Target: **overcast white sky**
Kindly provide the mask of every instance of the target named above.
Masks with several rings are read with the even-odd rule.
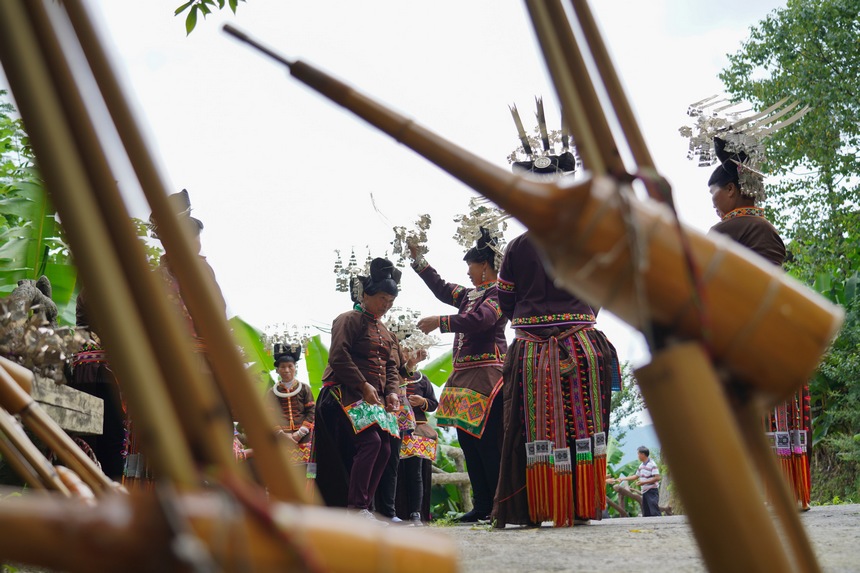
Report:
[[[399,0],[314,0],[248,0],[234,17],[228,10],[199,21],[197,29],[186,38],[183,17],[172,16],[181,0],[102,0],[93,2],[121,68],[173,188],[188,188],[196,216],[206,222],[202,244],[232,311],[258,327],[278,322],[325,326],[351,305],[347,294],[334,292],[334,250],[355,247],[359,258],[382,255],[392,239],[391,228],[373,210],[369,194],[392,223],[408,224],[423,212],[432,215],[428,260],[450,281],[467,282],[461,249],[452,239],[454,214],[465,213],[472,191],[428,162],[288,77],[285,70],[221,33],[221,23],[229,21],[288,55],[317,65],[480,156],[508,169],[506,157],[518,144],[507,106],[516,102],[530,130],[534,95],[544,95],[550,127],[559,127],[557,105],[523,2],[490,0],[418,2]],[[710,172],[685,159],[687,142],[678,135],[689,103],[722,91],[717,74],[728,63],[724,54],[738,50],[750,27],[783,2],[772,0],[725,0],[718,5],[698,0],[599,0],[591,3],[659,168],[673,184],[682,220],[702,230],[716,222],[705,183]],[[648,357],[640,336],[605,312],[598,323],[617,345],[621,359],[641,363]],[[411,270],[406,270],[398,303],[431,315],[452,312],[435,300]],[[148,209],[136,198],[129,199],[135,216],[148,217]],[[512,239],[522,230],[515,222],[507,236]]]

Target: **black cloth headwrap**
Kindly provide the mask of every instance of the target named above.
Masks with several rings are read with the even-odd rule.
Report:
[[[576,161],[574,156],[570,151],[557,155],[550,155],[527,161],[518,161],[513,163],[512,168],[515,171],[521,170],[543,174],[563,174],[575,172],[576,166]]]
[[[396,268],[392,262],[383,258],[376,258],[371,261],[370,268],[370,276],[366,277],[360,277],[363,284],[364,292],[369,295],[374,295],[381,291],[396,297],[399,293],[398,287],[402,274],[400,270]]]
[[[276,343],[273,348],[274,360],[274,367],[277,368],[280,363],[286,361],[296,363],[301,359],[302,351],[301,345],[295,345],[295,346]]]
[[[497,240],[490,235],[489,231],[485,227],[480,227],[481,237],[476,241],[476,245],[465,254],[463,260],[467,262],[488,262],[491,267],[495,269],[495,258],[496,252],[494,248],[497,244]]]
[[[735,183],[739,188],[739,182],[738,165],[734,161],[743,162],[747,159],[746,154],[742,152],[733,154],[726,151],[726,143],[722,138],[714,137],[714,143],[715,151],[720,163],[715,169],[708,180],[708,186],[717,185],[722,187],[730,183]]]

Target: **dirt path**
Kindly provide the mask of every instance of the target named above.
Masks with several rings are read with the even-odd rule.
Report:
[[[461,570],[465,573],[494,572],[623,572],[646,570],[666,572],[700,572],[705,570],[689,526],[683,516],[674,517],[611,519],[573,528],[517,529],[491,530],[487,527],[458,526],[433,529],[452,536],[461,548]],[[825,573],[860,572],[860,505],[818,506],[801,516],[821,564]]]

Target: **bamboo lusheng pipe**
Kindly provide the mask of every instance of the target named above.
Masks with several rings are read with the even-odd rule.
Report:
[[[8,439],[3,431],[0,431],[0,456],[24,482],[30,487],[37,490],[42,490],[46,487],[43,483],[41,478],[34,468],[12,444]]]
[[[607,178],[586,179],[575,183],[564,179],[553,182],[540,181],[504,170],[453,144],[301,60],[292,62],[265,48],[265,52],[290,67],[291,75],[396,139],[490,199],[524,223],[531,230],[531,237],[542,247],[557,279],[564,287],[593,306],[603,307],[639,329],[647,328],[635,293],[634,273],[641,269],[649,316],[681,337],[703,339],[695,291],[686,279],[689,270],[678,238],[677,221],[669,207],[651,201],[639,202],[629,189]],[[683,225],[695,265],[702,270],[705,295],[705,310],[712,322],[709,345],[714,357],[773,401],[786,396],[806,382],[841,325],[843,310],[789,277],[753,253],[724,237],[706,235]],[[624,216],[631,217],[644,253],[643,260],[633,260]],[[257,47],[258,43],[227,25],[226,31]]]
[[[49,417],[33,398],[20,387],[4,369],[0,369],[0,405],[13,414],[18,414],[24,424],[95,491],[109,491],[113,489],[113,483],[77,445],[53,419]]]
[[[543,0],[530,0],[526,3],[548,67],[554,83],[567,122],[575,138],[578,153],[587,167],[596,173],[606,174],[611,158],[598,142],[598,135],[594,132],[577,85],[577,79],[571,76],[560,41],[556,36],[551,17]],[[225,26],[225,30],[235,35],[234,28]]]
[[[632,109],[598,28],[587,1],[583,0],[569,0],[577,17],[596,67],[599,73],[627,143],[637,165],[641,168],[655,170],[655,164],[639,127]],[[651,199],[662,200],[662,197],[651,195]]]
[[[0,368],[3,368],[19,385],[27,394],[32,394],[32,389],[35,381],[33,372],[25,367],[10,360],[4,357],[0,356]]]
[[[205,377],[197,364],[189,334],[168,298],[161,279],[150,270],[141,243],[134,230],[124,202],[120,194],[93,121],[78,89],[66,58],[75,51],[62,49],[45,7],[41,2],[27,2],[26,7],[50,67],[57,92],[64,94],[62,101],[79,149],[89,150],[82,158],[93,185],[94,195],[99,204],[101,216],[111,237],[111,242],[121,255],[119,259],[132,290],[133,298],[159,361],[162,379],[182,381],[166,385],[176,412],[182,412],[179,421],[192,448],[208,462],[216,464],[222,472],[240,472],[232,453],[228,437],[232,424],[219,394],[212,385],[212,377]],[[216,439],[220,433],[225,439]]]
[[[290,445],[275,434],[276,420],[273,413],[264,403],[264,397],[257,392],[240,356],[219,303],[220,298],[215,283],[202,267],[187,238],[187,230],[181,225],[167,200],[168,191],[101,43],[86,10],[80,0],[66,0],[64,4],[88,61],[153,213],[159,224],[159,236],[171,262],[171,268],[179,283],[181,293],[198,332],[205,341],[215,378],[233,414],[243,426],[255,453],[255,464],[261,478],[274,498],[285,501],[300,500],[309,503],[314,499],[306,492],[306,478],[290,460]]]
[[[676,484],[703,557],[710,571],[733,571],[739,568],[749,572],[802,571],[787,559],[773,522],[768,515],[763,498],[756,485],[756,476],[751,462],[744,452],[744,445],[721,384],[704,350],[697,343],[684,343],[665,349],[654,356],[652,363],[636,371],[636,378],[650,412],[664,453],[671,461]],[[705,496],[695,486],[702,475],[709,478],[709,493]]]
[[[454,543],[449,537],[408,528],[378,527],[338,510],[296,504],[272,503],[271,514],[276,524],[294,540],[290,547],[279,541],[259,520],[246,513],[221,494],[183,494],[174,509],[190,523],[193,533],[203,541],[220,568],[226,571],[243,570],[265,572],[293,571],[301,567],[301,548],[306,548],[317,555],[319,570],[329,572],[362,573],[410,570],[419,562],[421,570],[445,573],[456,571]],[[158,503],[150,494],[133,494],[102,499],[97,506],[82,513],[79,503],[35,495],[0,503],[0,519],[9,533],[0,537],[0,555],[7,559],[75,573],[158,571],[183,571],[170,551],[170,534]],[[45,541],[50,538],[52,551],[45,551]],[[64,535],[55,534],[59,527]]]
[[[789,549],[793,552],[800,571],[811,572],[819,570],[814,551],[804,531],[797,509],[797,504],[788,484],[778,465],[761,427],[761,412],[763,408],[757,407],[753,399],[741,404],[732,404],[732,409],[746,444],[752,454],[769,495],[773,498],[772,506],[782,525]]]
[[[626,173],[625,167],[606,117],[602,112],[601,105],[594,84],[586,80],[589,76],[586,64],[569,24],[560,0],[530,0],[528,4],[542,7],[529,10],[534,14],[538,11],[546,10],[546,18],[551,26],[551,30],[544,33],[554,34],[563,55],[560,65],[566,67],[574,89],[578,92],[583,111],[594,135],[596,145],[600,147],[600,153],[608,171],[619,176]],[[596,173],[600,173],[586,163],[585,167]],[[572,129],[576,138],[578,130]],[[535,20],[536,27],[539,20]]]
[[[7,412],[4,408],[0,407],[0,430],[4,435],[10,446],[19,454],[22,459],[37,476],[43,487],[57,491],[68,497],[72,495],[62,482],[54,467],[36,447],[25,434],[13,416]],[[18,474],[35,488],[39,488],[38,484],[31,482],[32,476],[24,467]],[[17,457],[14,453],[8,457],[10,464],[15,464]]]
[[[41,171],[61,218],[81,276],[92,295],[94,316],[117,376],[125,382],[125,391],[140,430],[140,437],[161,476],[183,487],[190,487],[197,483],[187,444],[174,438],[180,434],[180,426],[172,410],[155,364],[155,355],[147,339],[131,298],[103,221],[92,217],[98,210],[79,156],[80,151],[76,148],[41,54],[23,8],[19,2],[0,1],[0,58],[37,155]]]

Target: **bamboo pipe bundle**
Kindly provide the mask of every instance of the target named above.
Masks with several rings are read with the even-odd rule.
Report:
[[[273,525],[292,538],[289,547],[270,534],[269,527],[219,494],[180,494],[175,511],[190,524],[192,532],[212,548],[219,570],[288,571],[302,570],[301,556],[304,549],[317,555],[316,569],[327,572],[369,573],[412,570],[420,562],[420,569],[437,573],[451,573],[457,569],[450,555],[456,550],[450,537],[407,528],[382,528],[337,510],[297,504],[273,503],[270,510]],[[0,521],[9,533],[0,537],[0,553],[7,559],[75,573],[158,571],[187,571],[169,548],[170,531],[152,494],[135,493],[101,500],[96,507],[81,512],[79,503],[36,495],[0,503]],[[52,533],[60,529],[74,534],[58,536]],[[45,551],[45,540],[51,538],[51,551]]]
[[[130,296],[130,290],[103,220],[92,215],[99,212],[80,154],[87,152],[77,148],[58,93],[54,90],[49,71],[22,2],[0,1],[0,57],[38,158],[40,168],[61,218],[81,276],[96,303],[92,311],[117,375],[124,383],[124,390],[140,430],[140,437],[161,476],[182,487],[190,487],[197,482],[187,444],[175,438],[181,435],[179,423],[172,409],[156,364],[156,358]]]
[[[35,379],[32,371],[4,357],[0,356],[0,368],[4,369],[27,394],[31,394]]]
[[[712,318],[711,332],[703,334],[696,305],[697,295],[689,282],[678,278],[687,276],[686,260],[678,239],[677,223],[671,210],[665,205],[638,201],[627,188],[605,177],[572,184],[566,181],[545,182],[510,173],[472,154],[308,64],[283,58],[228,25],[226,31],[289,66],[291,75],[409,147],[493,201],[523,222],[543,249],[559,283],[591,305],[605,308],[639,329],[647,328],[635,292],[635,273],[642,271],[648,307],[645,317],[667,327],[681,337],[705,341],[715,359],[759,390],[769,401],[784,397],[807,381],[842,322],[843,310],[774,268],[758,256],[722,237],[706,235],[686,226],[682,228],[690,243],[695,265],[703,271],[705,312]],[[627,217],[640,234],[638,239],[643,247],[643,260],[636,260],[627,237]]]
[[[15,418],[8,412],[0,406],[0,431],[3,435],[1,441],[0,451],[19,476],[36,489],[49,489],[57,491],[68,497],[72,495],[62,482],[56,470],[52,465],[25,434]]]
[[[39,41],[51,69],[57,92],[65,94],[62,101],[79,149],[89,150],[82,157],[89,176],[94,183],[93,190],[112,242],[122,254],[120,261],[132,291],[133,299],[159,362],[162,378],[182,381],[165,385],[176,411],[182,411],[179,421],[192,448],[203,460],[216,465],[222,473],[236,473],[242,466],[235,465],[228,439],[216,439],[219,434],[228,436],[232,424],[218,392],[211,391],[212,379],[206,380],[198,365],[189,335],[165,293],[159,277],[150,271],[144,252],[115,183],[115,178],[107,161],[105,151],[81,94],[77,89],[66,55],[73,50],[63,50],[56,35],[52,34],[52,23],[45,6],[40,2],[27,2],[26,6]]]
[[[672,470],[678,490],[704,558],[711,571],[744,571],[766,573],[773,571],[816,571],[818,566],[800,569],[783,554],[782,545],[765,507],[764,498],[755,486],[756,478],[750,458],[736,454],[744,452],[741,434],[735,423],[729,405],[707,355],[697,343],[684,343],[667,349],[654,356],[652,363],[636,371],[637,381],[651,413],[665,457],[672,459]],[[709,476],[709,492],[704,495],[696,487],[699,476]]]
[[[146,197],[159,224],[159,237],[168,255],[186,305],[194,321],[195,327],[206,343],[215,379],[234,416],[242,425],[255,452],[255,463],[259,474],[273,497],[284,501],[299,500],[309,503],[314,499],[306,490],[304,477],[290,461],[290,445],[276,435],[275,429],[277,422],[271,410],[265,406],[264,397],[255,391],[225,319],[216,284],[203,268],[187,237],[187,231],[172,211],[167,199],[168,191],[145,139],[87,11],[80,0],[67,0],[64,5],[96,81]]]
[[[11,413],[19,415],[23,423],[40,439],[92,489],[96,492],[112,491],[115,485],[88,456],[84,453],[55,421],[49,417],[34,399],[22,389],[4,369],[0,368],[0,405]]]

